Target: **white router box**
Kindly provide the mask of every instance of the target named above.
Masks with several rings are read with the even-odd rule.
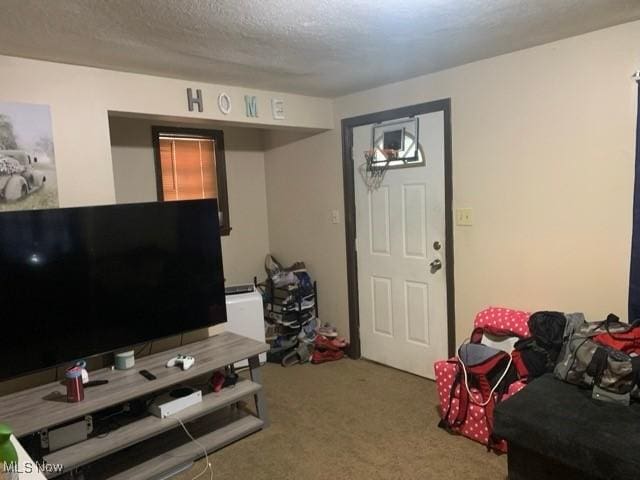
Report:
[[[168,392],[160,396],[153,401],[149,408],[149,412],[153,415],[160,418],[165,418],[169,416],[174,415],[190,407],[202,402],[202,390],[193,390],[193,392],[187,395],[180,397],[172,396],[172,392]]]
[[[262,296],[255,289],[253,292],[240,294],[226,295],[226,299],[227,321],[224,327],[225,330],[265,343],[264,310]],[[240,368],[248,366],[248,360],[243,360],[234,364],[236,368]],[[259,356],[261,365],[266,362],[266,352]]]

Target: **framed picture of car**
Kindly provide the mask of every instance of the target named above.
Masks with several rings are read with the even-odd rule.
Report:
[[[54,145],[52,132],[50,108],[46,105],[24,103],[0,102],[0,212],[12,210],[58,208],[58,195]]]

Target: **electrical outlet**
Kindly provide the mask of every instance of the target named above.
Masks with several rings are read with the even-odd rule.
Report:
[[[339,210],[335,209],[336,210],[332,210],[331,215],[331,222],[334,224],[339,224],[340,222],[340,215]]]
[[[471,208],[456,208],[456,225],[461,226],[473,226],[473,217]]]

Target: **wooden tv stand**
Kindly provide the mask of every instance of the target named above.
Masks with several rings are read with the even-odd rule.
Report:
[[[268,345],[230,332],[226,332],[213,337],[139,359],[133,369],[125,371],[106,369],[91,372],[91,380],[109,380],[108,384],[86,389],[84,402],[66,403],[65,387],[60,381],[0,397],[0,422],[9,424],[18,438],[73,421],[96,412],[185,383],[241,360],[249,359],[251,380],[241,380],[233,387],[224,389],[218,393],[203,392],[203,402],[180,412],[177,416],[185,423],[208,416],[216,411],[236,404],[245,397],[253,397],[257,415],[236,414],[230,423],[216,423],[217,428],[208,431],[199,424],[193,424],[196,438],[209,451],[214,451],[268,426],[267,406],[264,397],[258,356],[268,350]],[[108,461],[109,468],[93,471],[88,478],[108,478],[114,480],[142,480],[167,477],[172,471],[179,471],[203,455],[202,449],[193,442],[178,442],[175,447],[167,446],[172,440],[171,434],[181,427],[175,418],[162,419],[149,415],[143,415],[104,436],[93,436],[82,442],[45,455],[44,460],[49,464],[62,464],[66,473],[90,464],[99,465],[98,461],[130,447],[137,448],[156,441],[162,448],[145,461],[144,456],[129,452],[128,456],[143,460],[121,471],[110,467],[118,461]],[[192,355],[196,360],[195,365],[185,372],[180,367],[166,368],[166,362],[180,353]],[[150,381],[138,374],[143,369],[150,370],[158,379]],[[62,474],[46,474],[50,479]],[[124,452],[117,456],[128,457]]]

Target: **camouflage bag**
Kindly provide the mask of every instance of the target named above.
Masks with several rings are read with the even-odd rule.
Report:
[[[590,323],[586,322],[581,314],[567,315],[567,322],[564,334],[564,342],[554,372],[556,377],[566,382],[594,389],[594,398],[619,402],[628,404],[631,392],[638,383],[638,373],[640,369],[640,357],[633,357],[610,346],[599,344],[593,338],[606,332],[611,335],[630,331],[631,326],[619,322],[617,317],[610,314],[604,322]]]

